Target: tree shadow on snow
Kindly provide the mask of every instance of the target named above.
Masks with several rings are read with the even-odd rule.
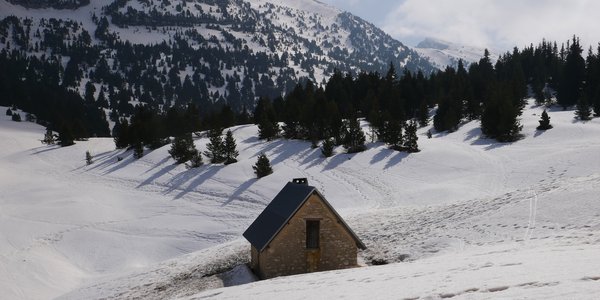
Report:
[[[479,138],[483,135],[482,134],[481,128],[477,127],[472,129],[467,132],[465,137],[464,140],[466,142],[475,139]]]
[[[34,152],[33,152],[29,155],[36,155],[51,151],[56,150],[62,148],[61,146],[55,145],[50,145],[46,146],[43,146],[32,149],[31,151],[36,151]]]
[[[254,178],[252,178],[241,184],[232,194],[221,206],[223,207],[226,206],[235,200],[242,194],[252,186],[258,179]],[[237,200],[243,200],[241,198]]]
[[[271,159],[271,164],[274,165],[278,164],[288,159],[292,156],[297,154],[307,147],[307,143],[302,141],[288,140],[286,144],[282,141],[278,146],[272,148],[274,158]]]
[[[392,150],[389,150],[394,152],[398,153],[397,154],[390,158],[386,164],[384,168],[384,169],[388,169],[397,165],[405,158],[408,157],[409,153],[405,152],[400,152]]]
[[[136,160],[133,156],[133,151],[128,151],[124,152],[119,155],[117,154],[112,156],[112,159],[109,159],[105,160],[105,162],[107,166],[112,165],[112,167],[108,169],[108,170],[104,172],[104,175],[111,173],[112,173],[123,168],[131,163],[135,162]],[[116,165],[114,162],[116,159]]]
[[[546,131],[547,130],[542,130],[536,129],[536,130],[533,137],[536,138],[541,135],[545,133]]]
[[[508,142],[504,143],[502,142],[498,142],[497,140],[480,136],[480,137],[472,142],[471,145],[478,146],[485,146],[484,150],[488,151],[491,150],[507,146],[512,144],[512,142]]]
[[[194,180],[185,188],[182,188],[180,193],[177,194],[173,199],[179,199],[183,197],[187,194],[192,191],[197,187],[200,186],[209,179],[211,178],[225,166],[219,165],[211,165],[206,168],[202,173],[198,174]],[[194,175],[189,177],[182,177],[180,182],[175,182],[169,189],[166,193],[167,194],[171,192],[185,183],[189,181],[189,179],[194,178]],[[192,173],[196,170],[187,170],[186,172]]]
[[[323,171],[334,169],[344,163],[351,159],[355,154],[351,154],[343,153],[342,154],[338,154],[331,157],[329,159],[328,163],[324,166]]]
[[[152,171],[156,169],[160,166],[164,164],[170,160],[171,156],[167,156],[160,161],[151,167],[151,168],[144,172],[144,174],[150,173]]]
[[[324,156],[323,158],[320,148],[315,148],[317,149],[311,149],[311,151],[307,151],[307,155],[305,155],[303,161],[302,159],[301,165],[305,165],[309,164],[304,168],[307,169],[314,167],[323,163],[326,159]]]
[[[114,157],[118,155],[121,152],[117,152],[114,150],[109,150],[111,151],[106,151],[92,156],[93,163],[91,165],[87,165],[83,159],[82,162],[82,166],[76,168],[71,171],[76,171],[82,169],[87,168],[87,170],[92,170],[101,169],[106,166],[114,164]]]
[[[370,162],[370,164],[374,164],[379,162],[385,159],[390,156],[394,153],[394,150],[386,148],[382,148],[378,153],[373,156]]]
[[[242,143],[249,144],[251,145],[248,148],[253,146],[258,143],[260,143],[260,141],[258,137],[256,136],[252,136],[242,141]]]
[[[150,176],[145,180],[139,184],[136,188],[139,188],[150,184],[155,180],[165,175],[177,167],[177,164],[171,164],[164,167],[156,172]],[[157,166],[152,168],[151,170],[155,169],[158,165]],[[148,170],[146,173],[150,172],[150,170]]]

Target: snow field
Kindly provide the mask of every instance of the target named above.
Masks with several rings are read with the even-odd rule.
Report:
[[[597,246],[600,242],[600,204],[597,200],[600,172],[599,119],[585,123],[574,121],[572,111],[549,111],[555,128],[542,133],[535,130],[542,108],[528,105],[522,117],[524,139],[512,144],[499,144],[481,137],[478,122],[465,123],[457,132],[426,138],[427,127],[419,130],[421,153],[409,154],[395,152],[378,143],[369,144],[367,151],[355,155],[340,154],[326,159],[307,142],[279,140],[268,142],[256,140],[256,126],[248,125],[232,128],[240,154],[238,163],[229,166],[207,165],[191,171],[174,164],[164,146],[135,161],[130,153],[114,149],[113,139],[90,139],[65,148],[40,144],[44,129],[32,123],[9,121],[9,116],[0,115],[0,235],[0,289],[8,299],[47,299],[62,295],[66,299],[122,298],[135,297],[154,299],[213,296],[217,298],[254,297],[271,298],[278,293],[293,299],[310,295],[361,298],[370,290],[374,298],[450,298],[490,298],[541,297],[586,299],[599,292]],[[246,275],[238,268],[229,280],[219,273],[248,260],[248,245],[240,235],[286,182],[295,177],[305,177],[324,194],[369,248],[359,255],[362,260],[382,259],[391,265],[281,278],[222,290],[200,291],[223,286]],[[251,169],[261,151],[268,155],[276,173],[257,181]],[[94,163],[86,167],[83,155],[88,149],[94,157]],[[206,138],[194,138],[199,151],[205,150]]]

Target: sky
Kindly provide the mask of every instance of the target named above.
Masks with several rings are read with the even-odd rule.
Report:
[[[485,47],[499,51],[507,51],[516,46],[522,48],[532,43],[537,44],[543,39],[564,43],[575,34],[580,37],[582,43],[586,48],[591,45],[596,49],[600,38],[600,1],[589,0],[445,0],[321,0],[321,1],[350,12],[376,25],[395,38],[412,47],[426,37],[430,37],[472,46]]]

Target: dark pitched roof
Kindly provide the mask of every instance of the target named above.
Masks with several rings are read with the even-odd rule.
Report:
[[[313,193],[317,193],[355,240],[357,246],[361,249],[366,249],[366,247],[333,208],[318,190],[314,187],[306,185],[292,183],[290,182],[281,190],[271,202],[242,235],[259,251],[262,251],[280,231],[296,212]]]

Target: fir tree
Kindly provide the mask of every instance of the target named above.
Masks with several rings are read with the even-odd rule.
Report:
[[[335,146],[333,140],[330,138],[328,138],[323,141],[321,149],[321,153],[322,153],[324,157],[330,157],[333,155],[334,147]]]
[[[134,153],[133,154],[134,158],[139,159],[143,157],[144,155],[144,150],[143,146],[141,142],[135,142],[133,146]]]
[[[70,146],[74,144],[74,138],[70,128],[67,126],[63,126],[59,132],[58,141],[59,145],[63,147]]]
[[[174,138],[171,148],[168,152],[176,162],[178,164],[183,163],[191,159],[194,155],[198,153],[197,149],[195,147],[192,137],[191,133],[187,133]]]
[[[264,116],[259,120],[258,126],[259,132],[259,139],[265,139],[268,141],[270,141],[274,139],[279,135],[280,129],[278,123],[275,121],[270,120],[268,117]]]
[[[494,98],[486,104],[481,119],[481,126],[483,134],[500,142],[513,142],[520,138],[520,133],[522,126],[518,120],[519,110],[513,104],[511,100],[500,95],[502,90],[496,90]]]
[[[273,171],[269,160],[265,154],[261,153],[258,157],[256,164],[253,167],[255,173],[258,179],[269,175],[273,173]]]
[[[540,125],[536,128],[539,130],[547,130],[553,128],[553,127],[550,123],[550,118],[547,113],[546,110],[544,110],[541,115],[541,120],[540,118],[539,123]]]
[[[202,156],[199,151],[195,151],[190,159],[189,164],[186,164],[186,168],[188,169],[197,168],[203,165],[203,161]]]
[[[365,143],[366,139],[364,133],[361,128],[359,120],[356,118],[351,118],[345,122],[347,127],[347,131],[344,138],[344,147],[347,151],[347,153],[353,153],[365,151],[366,149]]]
[[[86,151],[85,156],[86,163],[87,165],[91,165],[93,162],[92,156],[90,152],[88,151]]]
[[[233,136],[231,130],[228,130],[224,141],[223,150],[224,164],[226,165],[231,164],[237,162],[237,157],[239,154],[237,150],[236,149],[236,141]]]
[[[120,122],[118,119],[113,128],[113,133],[115,145],[117,149],[122,149],[128,147],[132,143],[129,122],[124,117]]]
[[[209,131],[209,143],[206,144],[207,150],[203,153],[210,159],[211,163],[221,163],[225,161],[224,154],[223,149],[224,151],[224,143],[221,135],[222,129],[213,129]]]
[[[583,82],[585,79],[585,61],[582,56],[583,50],[579,43],[579,39],[574,36],[571,43],[565,62],[558,90],[558,102],[564,109],[577,103],[581,96],[583,88]]]
[[[418,112],[419,125],[422,127],[424,127],[428,125],[429,123],[429,109],[426,101],[424,100],[422,100]]]
[[[9,107],[6,111],[6,115],[8,116],[12,116],[12,111]]]
[[[577,108],[575,112],[576,117],[580,120],[583,121],[591,120],[591,116],[592,112],[591,108],[587,100],[587,98],[585,95],[581,97],[577,103]]]
[[[417,125],[415,121],[414,120],[410,122],[409,122],[407,126],[406,125],[406,130],[404,142],[404,148],[406,152],[412,153],[419,152],[418,143],[417,144],[418,139],[417,132]]]
[[[533,90],[534,97],[535,99],[535,103],[538,105],[542,105],[545,103],[546,99],[545,95],[543,91],[542,87],[534,85]]]
[[[403,141],[402,126],[402,122],[398,120],[391,120],[386,122],[385,127],[385,135],[384,140],[390,147],[390,148],[398,151],[402,151]]]
[[[600,116],[600,85],[598,88],[597,86],[597,91],[596,93],[595,100],[592,104],[595,117],[596,116]]]
[[[42,141],[42,143],[49,145],[51,145],[55,144],[56,140],[55,136],[52,130],[51,130],[47,128],[45,133],[44,138]]]

